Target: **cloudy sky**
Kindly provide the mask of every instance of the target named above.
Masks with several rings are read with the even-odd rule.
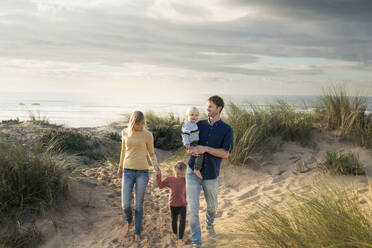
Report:
[[[139,0],[0,0],[0,91],[58,91],[129,92],[135,94],[172,94],[187,92],[238,94],[283,94],[312,95],[321,93],[323,88],[333,84],[343,84],[366,95],[372,95],[372,0],[207,0],[161,0],[155,1]]]

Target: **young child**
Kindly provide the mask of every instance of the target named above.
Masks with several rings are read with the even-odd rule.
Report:
[[[189,150],[192,146],[196,146],[198,145],[199,137],[199,131],[198,127],[196,123],[198,120],[199,114],[199,110],[195,107],[191,107],[186,110],[187,120],[183,125],[182,128],[182,139],[183,143],[187,150]],[[202,154],[195,158],[194,173],[202,180],[202,176],[200,171],[202,167],[203,158],[203,154]]]
[[[169,200],[171,213],[173,234],[174,233],[177,237],[177,233],[178,233],[178,240],[177,242],[180,247],[183,243],[182,239],[183,239],[186,221],[186,208],[187,204],[186,197],[186,184],[185,177],[187,165],[183,162],[177,162],[174,168],[175,176],[167,177],[163,182],[161,179],[162,176],[160,171],[157,172],[157,178],[156,176],[157,183],[160,189],[167,187],[171,189],[171,192],[169,196]],[[177,230],[178,215],[180,215],[180,219],[178,232]]]

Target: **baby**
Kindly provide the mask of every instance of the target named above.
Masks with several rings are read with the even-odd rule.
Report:
[[[175,176],[168,177],[162,181],[161,171],[157,171],[157,178],[156,176],[157,183],[160,189],[167,187],[171,189],[171,192],[169,196],[169,201],[171,213],[172,223],[172,229],[175,236],[178,234],[178,242],[177,240],[178,245],[182,246],[183,242],[182,240],[183,238],[186,222],[186,208],[187,204],[186,197],[186,181],[185,183],[186,164],[180,161],[175,164],[174,169]],[[179,228],[177,228],[178,220],[178,215],[180,215]]]
[[[183,143],[187,150],[191,149],[192,146],[196,146],[198,145],[199,137],[199,130],[197,124],[196,124],[198,120],[199,114],[199,110],[195,107],[191,107],[186,110],[187,120],[183,125],[182,128],[182,139]],[[203,155],[201,154],[200,156],[196,157],[196,159],[194,167],[194,172],[201,180],[202,178],[201,172],[203,160]]]

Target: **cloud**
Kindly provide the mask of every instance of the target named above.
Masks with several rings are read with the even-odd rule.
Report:
[[[176,70],[211,74],[210,79],[214,78],[213,73],[227,79],[230,75],[284,77],[289,75],[305,77],[327,75],[327,70],[335,68],[368,71],[372,66],[372,18],[370,14],[372,2],[365,0],[350,1],[346,0],[309,1],[301,0],[266,1],[250,0],[242,1],[234,0],[201,2],[192,0],[188,1],[163,0],[159,1],[79,0],[49,0],[17,1],[5,0],[0,2],[0,47],[2,60],[13,59],[21,61],[45,61],[49,63],[62,63],[73,68],[82,68],[77,65],[97,65],[110,68],[109,73],[118,70],[125,70],[127,64],[143,65],[143,68],[154,66],[159,70],[167,71],[172,76]],[[262,60],[263,57],[282,58],[281,65],[270,66]],[[296,62],[298,66],[290,65],[286,67],[284,61],[297,58]],[[320,59],[328,62],[323,64]]]

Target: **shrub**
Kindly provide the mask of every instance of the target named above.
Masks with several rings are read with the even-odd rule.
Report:
[[[300,195],[293,194],[284,204],[281,208],[270,205],[259,205],[257,213],[248,215],[242,226],[244,230],[249,232],[259,247],[268,248],[282,248],[295,247],[308,248],[331,247],[353,248],[372,247],[372,225],[371,216],[372,210],[370,204],[362,207],[359,202],[357,194],[353,193],[347,192],[339,186],[332,184],[319,183],[312,187],[313,190],[300,196]]]
[[[183,146],[181,136],[181,129],[182,123],[178,117],[171,113],[165,117],[160,117],[156,115],[153,111],[149,111],[145,113],[146,124],[148,128],[152,133],[154,137],[154,146],[161,149],[168,150],[175,150]]]
[[[358,156],[350,152],[346,154],[345,154],[341,152],[331,152],[327,151],[326,154],[326,160],[324,164],[324,168],[332,173],[337,174],[349,174],[358,175],[365,174],[365,172],[361,164],[360,164]]]

